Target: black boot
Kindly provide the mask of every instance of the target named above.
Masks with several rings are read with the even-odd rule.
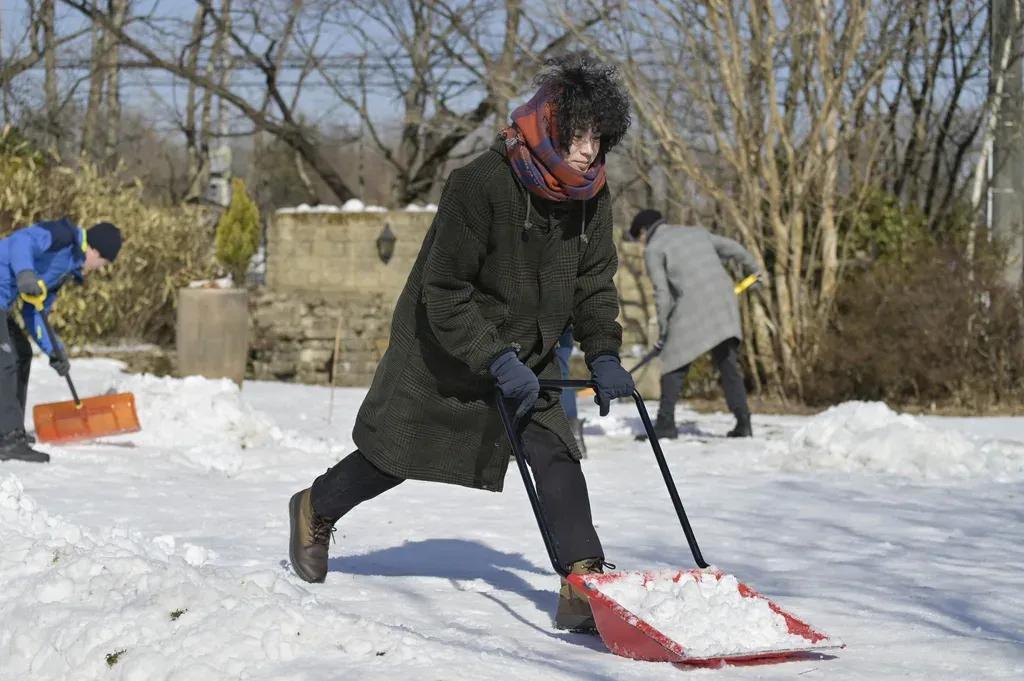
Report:
[[[654,433],[659,440],[674,439],[678,439],[678,429],[674,420],[674,415],[669,418],[662,418],[662,414],[659,410],[658,416],[654,424]],[[636,436],[634,440],[641,441],[647,441],[648,438],[646,432]]]
[[[659,440],[670,439],[678,439],[678,427],[673,423],[665,424],[655,423],[654,431]]]
[[[749,413],[736,413],[736,426],[727,433],[727,437],[733,438],[742,437],[752,437],[751,417]]]
[[[654,426],[654,431],[659,440],[664,439],[678,439],[678,430],[673,413],[665,417],[660,410]]]
[[[24,430],[19,428],[0,436],[0,461],[13,460],[42,463],[49,462],[50,458],[48,454],[33,449],[30,445]]]

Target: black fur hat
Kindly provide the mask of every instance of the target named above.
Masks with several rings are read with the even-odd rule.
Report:
[[[603,64],[586,50],[568,53],[546,60],[545,67],[535,80],[538,86],[549,89],[552,93],[557,128],[554,132],[563,147],[567,147],[576,130],[595,129],[601,136],[600,154],[604,154],[616,146],[623,138],[630,124],[630,101],[615,66]]]

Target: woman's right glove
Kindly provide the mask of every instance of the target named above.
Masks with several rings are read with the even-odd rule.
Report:
[[[635,389],[635,383],[631,374],[623,368],[617,355],[606,354],[596,357],[590,364],[593,380],[595,384],[595,401],[599,406],[599,416],[608,416],[611,400],[632,395]]]
[[[517,422],[533,408],[539,395],[540,386],[536,374],[522,363],[513,351],[509,350],[501,355],[493,361],[490,367],[490,372],[496,380],[498,388],[504,398],[516,404],[515,418]]]

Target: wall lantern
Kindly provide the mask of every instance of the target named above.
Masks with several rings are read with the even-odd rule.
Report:
[[[394,253],[395,245],[397,238],[390,228],[389,223],[385,223],[384,227],[376,240],[376,246],[379,257],[384,264],[388,264]]]

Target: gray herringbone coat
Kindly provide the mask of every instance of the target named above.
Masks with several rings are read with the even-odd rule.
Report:
[[[666,373],[688,364],[727,338],[741,338],[740,316],[732,279],[722,263],[731,259],[740,263],[746,275],[760,270],[754,257],[736,241],[712,234],[703,228],[661,224],[649,236],[645,252],[645,264],[654,288],[660,335],[665,342],[661,355],[662,371]]]
[[[542,378],[561,378],[553,358],[556,341],[570,322],[588,360],[602,353],[617,353],[621,344],[617,293],[612,279],[617,267],[608,187],[591,200],[556,205],[535,201],[527,231],[527,194],[515,178],[499,144],[467,165],[452,172],[445,185],[435,218],[396,305],[388,347],[356,419],[353,442],[373,464],[390,474],[406,478],[443,482],[500,491],[511,454],[494,405],[495,381],[488,372],[492,360],[510,349]],[[557,394],[542,392],[533,419],[556,433],[576,457],[579,453]]]

